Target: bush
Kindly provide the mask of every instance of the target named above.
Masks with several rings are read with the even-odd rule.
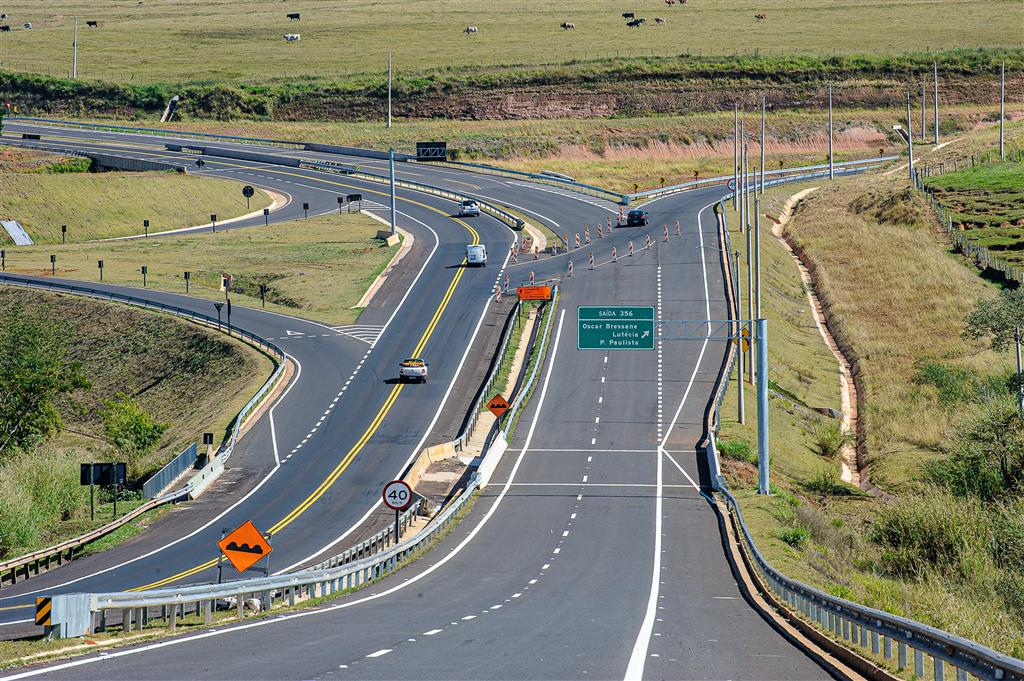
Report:
[[[778,531],[776,536],[785,543],[795,548],[800,548],[805,541],[809,538],[810,534],[809,530],[805,526],[798,525],[792,527],[784,528]]]
[[[717,445],[719,452],[727,458],[742,461],[757,465],[757,456],[749,444],[743,441],[735,440],[737,441],[728,440],[730,441],[719,441]]]
[[[846,493],[847,489],[841,482],[838,468],[831,464],[827,464],[820,468],[817,474],[812,478],[806,482],[807,489],[822,495],[834,495]]]
[[[847,431],[841,422],[835,420],[821,421],[814,429],[813,436],[813,448],[816,453],[827,459],[836,459],[844,447],[850,444],[854,441],[853,435]]]

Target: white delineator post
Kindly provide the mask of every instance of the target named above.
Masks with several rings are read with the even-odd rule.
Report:
[[[392,147],[389,151],[390,192],[390,211],[391,235],[396,234],[396,202],[395,179],[394,150]]]

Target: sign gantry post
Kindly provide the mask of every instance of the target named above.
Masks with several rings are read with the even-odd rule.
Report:
[[[738,352],[746,352],[751,345],[756,348],[756,366],[758,466],[758,494],[770,495],[769,469],[770,465],[768,409],[768,364],[767,319],[742,319],[738,320],[665,320],[656,322],[661,326],[661,341],[699,341],[714,340],[734,342],[738,340]],[[740,373],[737,380],[742,381],[743,377]],[[752,334],[754,343],[750,344]]]

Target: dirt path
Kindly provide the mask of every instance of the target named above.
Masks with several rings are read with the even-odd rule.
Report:
[[[813,283],[808,269],[796,254],[784,235],[786,225],[791,218],[795,206],[806,196],[819,188],[813,187],[796,193],[787,199],[778,221],[774,221],[772,232],[782,246],[791,256],[796,264],[806,291],[815,323],[824,341],[835,357],[839,366],[839,378],[843,419],[843,428],[849,433],[855,433],[857,425],[857,396],[850,365],[826,326],[820,301],[814,292]],[[844,482],[861,487],[861,475],[856,451],[853,445],[847,443],[841,451],[841,478]]]

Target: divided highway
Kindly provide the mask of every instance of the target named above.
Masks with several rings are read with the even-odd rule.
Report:
[[[652,227],[623,229],[574,253],[524,262],[508,268],[514,286],[534,271],[538,280],[561,280],[561,298],[540,383],[492,482],[457,529],[423,558],[391,577],[322,607],[26,670],[6,678],[284,679],[411,678],[826,678],[829,674],[746,603],[725,558],[718,516],[705,496],[711,476],[699,447],[707,409],[725,355],[725,342],[659,339],[654,351],[577,351],[575,306],[613,304],[655,306],[658,320],[727,318],[718,230],[711,208],[722,192],[712,187],[648,203]],[[280,456],[287,456],[321,414],[327,418],[312,438],[233,514],[270,525],[303,499],[342,461],[390,398],[394,363],[420,340],[456,276],[462,275],[427,344],[433,382],[405,388],[344,474],[299,518],[282,528],[283,565],[334,539],[372,505],[384,479],[398,471],[426,431],[484,306],[497,270],[447,269],[467,240],[462,232],[417,212],[439,234],[436,254],[419,256],[424,270],[402,307],[415,322],[396,316],[332,411],[324,413],[366,350],[322,328],[317,337],[301,322],[237,308],[240,326],[278,338],[282,328],[304,332],[303,343],[281,344],[303,364],[303,373],[273,414]],[[602,222],[618,208],[602,200],[508,179],[420,165],[400,168],[411,179],[506,203],[562,233]],[[210,547],[224,520],[156,557],[65,587],[74,590],[123,588],[211,557]],[[245,440],[247,469],[275,466],[267,460],[270,422],[266,415]],[[472,221],[498,265],[511,243],[511,233],[482,219]],[[73,131],[96,145],[153,142],[153,138]],[[89,559],[18,587],[34,590],[83,568]],[[656,244],[626,258],[626,242],[640,246],[649,232]],[[682,224],[682,234],[661,242],[661,224]],[[298,170],[312,187],[338,178]],[[261,172],[268,183],[274,170],[246,162],[245,172]],[[612,244],[619,250],[619,262],[607,263]],[[589,271],[586,258],[592,248],[598,267]],[[401,194],[432,205],[423,195]],[[576,273],[565,276],[569,259]]]

